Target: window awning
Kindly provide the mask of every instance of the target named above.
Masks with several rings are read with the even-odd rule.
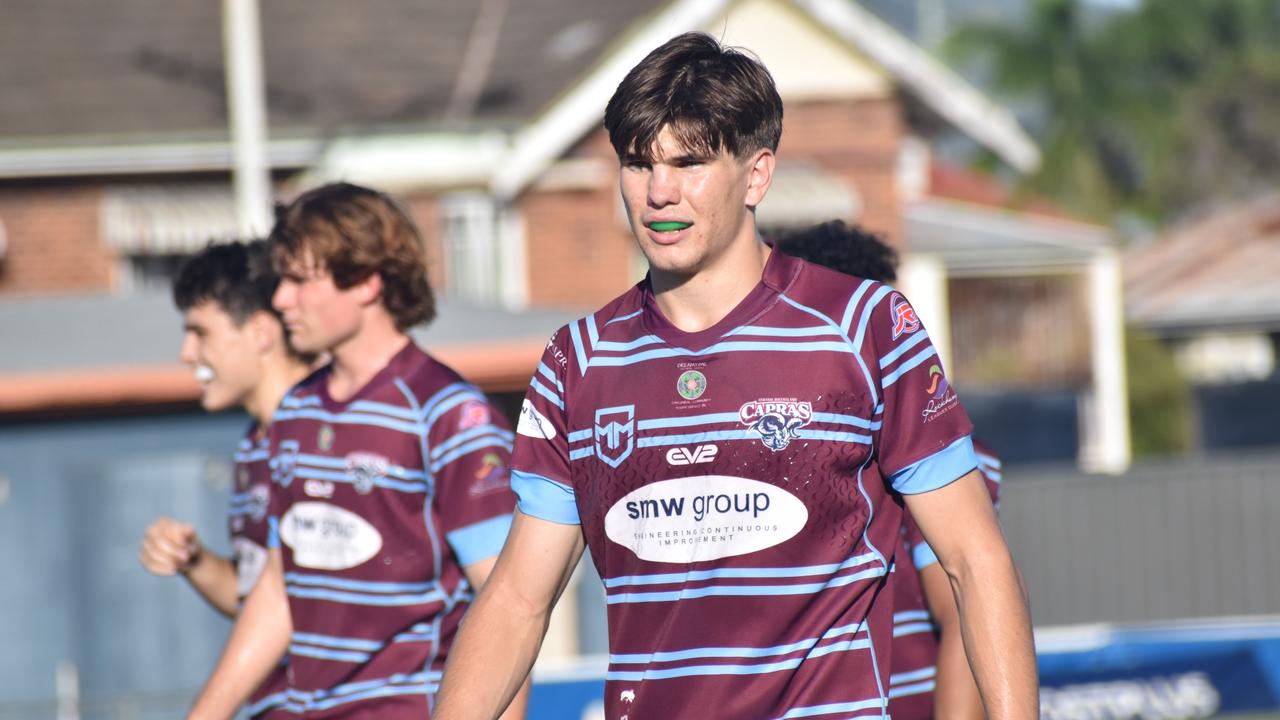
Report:
[[[144,255],[185,254],[201,248],[211,241],[225,241],[237,238],[236,216],[231,188],[223,183],[174,186],[151,185],[109,189],[102,202],[102,225],[107,245],[122,254]]]
[[[907,245],[911,253],[936,255],[942,258],[950,276],[981,276],[991,274],[1031,274],[1083,267],[1099,251],[1112,245],[1109,229],[1101,226],[1053,217],[934,198],[927,198],[908,205],[905,212]]]

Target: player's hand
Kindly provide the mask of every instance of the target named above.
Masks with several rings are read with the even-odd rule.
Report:
[[[168,576],[189,571],[199,559],[203,549],[197,533],[192,525],[163,517],[158,519],[146,530],[139,554],[139,558],[144,568],[155,575]]]

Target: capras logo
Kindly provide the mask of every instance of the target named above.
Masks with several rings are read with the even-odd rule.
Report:
[[[676,466],[684,466],[712,462],[718,456],[718,446],[713,445],[699,445],[691,449],[683,447],[674,447],[667,451],[666,458],[668,464]]]
[[[760,434],[762,442],[772,451],[777,452],[787,447],[792,440],[800,437],[799,430],[810,422],[813,414],[811,403],[797,401],[793,399],[768,399],[744,403],[740,408],[739,415],[741,422]]]
[[[808,422],[812,416],[812,403],[787,400],[770,399],[744,403],[740,408],[739,416],[742,423],[748,425],[752,425],[763,416],[767,414],[776,414],[789,419],[799,419]]]

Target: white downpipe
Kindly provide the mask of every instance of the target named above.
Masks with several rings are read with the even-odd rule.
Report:
[[[223,34],[230,132],[233,150],[233,184],[238,232],[243,240],[263,236],[270,230],[272,197],[269,170],[266,154],[266,128],[260,27],[257,0],[223,0]]]
[[[1128,394],[1124,348],[1124,317],[1121,262],[1117,253],[1109,249],[1095,255],[1088,268],[1088,280],[1091,346],[1092,385],[1090,402],[1085,405],[1089,412],[1080,461],[1085,471],[1112,474],[1125,473],[1131,462],[1131,447],[1128,414]]]
[[[898,286],[914,308],[917,316],[927,329],[931,341],[948,374],[952,372],[950,351],[951,341],[947,272],[944,260],[940,256],[924,254],[906,254],[900,265],[898,273]]]

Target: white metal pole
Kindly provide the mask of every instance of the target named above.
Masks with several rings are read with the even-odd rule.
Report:
[[[266,153],[266,128],[260,28],[257,0],[223,0],[223,35],[229,119],[233,152],[233,187],[238,231],[242,239],[263,236],[271,227],[271,185]]]
[[[898,286],[909,300],[919,320],[928,328],[929,338],[949,375],[954,371],[950,364],[951,336],[948,290],[948,275],[945,261],[937,255],[911,253],[904,256],[898,271]]]
[[[1128,413],[1128,394],[1124,345],[1124,316],[1121,261],[1116,250],[1108,249],[1097,254],[1091,262],[1088,271],[1092,377],[1092,432],[1085,435],[1091,446],[1083,449],[1081,460],[1088,471],[1113,474],[1125,473],[1131,462],[1131,446]]]

